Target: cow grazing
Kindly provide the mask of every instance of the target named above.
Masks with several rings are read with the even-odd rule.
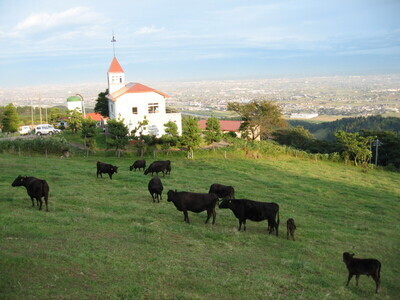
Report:
[[[108,173],[108,174],[111,180],[114,173],[117,173],[118,168],[119,167],[108,164],[101,162],[98,161],[97,164],[97,179],[99,175],[102,177],[102,173]]]
[[[145,170],[144,175],[151,173],[153,176],[154,172],[158,175],[158,173],[162,172],[163,174],[163,178],[164,176],[170,174],[171,170],[171,164],[170,160],[165,160],[167,161],[155,161],[151,163],[149,167]]]
[[[180,192],[169,190],[167,194],[168,198],[166,201],[173,202],[178,211],[183,211],[184,215],[184,222],[190,223],[187,211],[198,213],[207,210],[207,218],[205,222],[207,224],[212,214],[213,218],[212,224],[215,224],[216,214],[215,207],[218,200],[218,196],[214,194],[202,193]]]
[[[153,199],[153,201],[154,203],[156,199],[159,203],[161,199],[162,201],[162,196],[163,186],[161,181],[158,177],[154,177],[149,181],[148,185],[148,189]]]
[[[131,167],[130,165],[130,171],[134,170],[135,172],[137,168],[138,170],[139,168],[139,172],[143,167],[143,172],[145,169],[146,165],[146,161],[144,160],[136,160],[132,165]]]
[[[294,242],[295,239],[294,236],[294,233],[296,229],[296,227],[294,219],[290,218],[289,218],[286,223],[287,227],[287,238],[289,241],[289,234],[290,234]]]
[[[46,207],[46,211],[50,211],[48,209],[48,199],[49,187],[48,183],[44,180],[43,180],[33,177],[21,176],[21,175],[16,178],[12,184],[13,187],[18,186],[23,186],[26,188],[27,192],[31,199],[33,208],[35,206],[34,201],[35,198],[40,211],[42,208],[42,197],[44,197]]]
[[[260,221],[267,220],[268,222],[268,231],[270,235],[275,229],[276,233],[276,236],[278,236],[279,219],[279,205],[275,203],[261,202],[245,199],[238,199],[234,200],[230,199],[225,199],[220,203],[219,208],[227,208],[231,209],[234,214],[239,221],[239,226],[238,230],[240,231],[243,223],[245,232],[246,228],[246,221],[247,219],[258,222]]]
[[[213,184],[210,186],[209,193],[215,193],[219,198],[226,199],[234,199],[235,197],[235,191],[233,187],[231,186],[227,186],[219,184]]]
[[[376,284],[376,293],[378,293],[380,286],[380,279],[381,263],[376,259],[366,259],[354,258],[354,254],[351,254],[347,252],[343,252],[343,262],[345,263],[349,273],[347,283],[346,285],[347,287],[353,275],[356,275],[356,286],[358,286],[359,278],[360,275],[364,275],[371,276],[374,280]]]

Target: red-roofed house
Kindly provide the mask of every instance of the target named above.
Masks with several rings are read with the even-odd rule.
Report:
[[[241,136],[239,129],[242,122],[241,121],[227,120],[219,120],[221,130],[223,133],[230,132],[235,132],[238,138],[239,137]],[[198,125],[201,130],[205,130],[206,128],[206,124],[207,120],[203,119],[198,121]]]
[[[97,126],[103,128],[103,131],[107,123],[107,119],[109,119],[98,113],[94,112],[92,113],[87,113],[85,118],[87,119],[90,118],[95,121],[97,122]]]
[[[240,126],[242,122],[243,121],[227,120],[219,120],[221,130],[223,133],[230,132],[235,132],[237,136],[237,137],[241,137]],[[198,121],[198,125],[201,130],[205,130],[206,128],[206,122],[208,121],[203,119]],[[258,140],[259,140],[259,138],[255,139]]]
[[[87,113],[86,115],[86,119],[91,118],[92,120],[100,122],[101,121],[107,119],[107,117],[105,117],[98,113],[92,112],[94,113]]]
[[[125,124],[131,132],[145,117],[149,122],[147,128],[142,134],[152,134],[158,137],[165,133],[163,124],[172,121],[177,123],[179,135],[182,130],[181,117],[181,113],[166,113],[166,98],[170,97],[166,94],[147,86],[139,83],[125,83],[125,74],[116,57],[114,57],[108,71],[108,85],[109,95],[107,95],[109,102],[109,113],[110,119],[123,119]]]

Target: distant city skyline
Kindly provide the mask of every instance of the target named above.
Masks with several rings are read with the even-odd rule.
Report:
[[[116,55],[127,75],[127,81],[141,82],[248,79],[259,78],[350,75],[400,74],[400,0],[348,0],[326,1],[306,0],[248,1],[236,0],[170,1],[152,0],[135,2],[129,1],[94,1],[6,0],[0,2],[1,17],[0,22],[0,87],[13,87],[54,84],[70,84],[106,82],[106,73],[113,56],[112,40],[114,30]]]

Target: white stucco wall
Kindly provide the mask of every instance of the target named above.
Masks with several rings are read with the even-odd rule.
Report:
[[[109,93],[111,94],[123,87],[125,86],[125,74],[123,73],[108,73],[107,76],[108,81]]]
[[[69,101],[71,102],[67,102],[67,106],[68,110],[72,110],[76,109],[80,112],[82,112],[82,102],[80,101]]]
[[[110,100],[109,103],[110,119],[124,119],[124,122],[128,127],[130,131],[136,127],[139,122],[143,121],[145,117],[149,121],[149,125],[147,126],[147,130],[143,131],[143,134],[153,134],[159,137],[165,133],[164,129],[164,124],[170,121],[176,122],[179,134],[181,134],[182,130],[181,113],[176,113],[166,114],[165,111],[166,110],[165,99],[162,95],[154,92],[147,93],[128,93],[121,96],[114,102]],[[149,103],[158,103],[158,113],[153,113],[149,114],[148,111]],[[132,114],[132,107],[137,107],[137,114]]]
[[[115,116],[118,118],[123,118],[127,120],[136,116],[132,112],[132,107],[137,107],[138,111],[137,110],[137,115],[148,115],[148,107],[149,103],[158,103],[159,107],[159,114],[165,114],[165,98],[161,95],[157,93],[153,92],[147,93],[127,93],[118,98],[114,103],[115,107]]]

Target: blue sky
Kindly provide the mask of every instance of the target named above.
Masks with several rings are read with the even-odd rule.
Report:
[[[208,0],[194,1],[186,0],[108,1],[0,0],[0,87],[46,84],[106,82],[106,73],[113,56],[111,37],[114,29],[116,41],[116,55],[125,71],[129,81],[145,82],[152,81],[176,81],[242,79],[279,77],[388,74],[400,73],[400,1],[396,0],[282,0],[274,1]]]

